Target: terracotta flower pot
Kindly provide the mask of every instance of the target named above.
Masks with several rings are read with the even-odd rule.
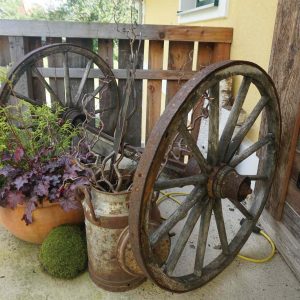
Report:
[[[26,225],[24,221],[21,220],[23,216],[25,207],[24,205],[19,205],[14,209],[0,207],[0,224],[4,226],[7,230],[20,239],[25,241],[37,244],[41,244],[51,230],[56,227],[63,224],[78,224],[84,222],[84,215],[82,207],[78,208],[80,209],[71,210],[67,212],[62,209],[59,203],[51,203],[48,201],[43,201],[43,204],[33,211],[32,218],[33,222],[32,224]]]

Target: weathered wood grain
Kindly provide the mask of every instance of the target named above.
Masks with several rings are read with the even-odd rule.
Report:
[[[0,36],[0,66],[6,67],[11,61],[10,53],[9,48],[9,41],[7,36]]]
[[[199,43],[198,47],[197,62],[197,70],[200,70],[205,67],[212,63],[213,55],[213,43]]]
[[[63,76],[64,78],[63,67],[63,55],[61,54],[52,54],[52,55],[48,57],[48,66],[47,70],[53,68],[51,67],[55,67],[53,74],[44,74],[41,69],[40,71],[43,76],[49,78],[50,85],[54,91],[55,93],[62,102],[65,103],[65,96],[64,81]],[[62,42],[62,38],[56,37],[46,38],[46,43],[49,44],[60,43]],[[56,71],[59,67],[61,70],[61,77]],[[52,103],[56,102],[53,96],[51,96],[51,103]]]
[[[286,226],[281,222],[277,221],[265,210],[262,215],[260,221],[264,230],[268,233],[273,240],[276,245],[276,247],[284,259],[299,280],[300,280],[300,251],[299,253],[300,245],[300,240],[295,237],[290,231],[287,226]]]
[[[45,89],[38,79],[39,78],[32,77],[32,74],[29,70],[27,73],[28,78],[27,79],[28,81],[29,97],[36,100],[40,103],[46,103],[46,96]],[[42,42],[41,37],[26,37],[24,38],[25,42],[25,53],[28,53],[35,49],[36,49],[42,46]],[[37,67],[43,67],[43,61],[41,60],[34,65]]]
[[[213,44],[211,43],[200,43],[199,42],[198,47],[198,48],[196,70],[199,71],[207,66],[212,63],[212,58]],[[200,128],[201,124],[201,118],[199,118],[202,112],[204,102],[204,98],[200,98],[198,102],[195,106],[193,110],[191,120],[191,124],[193,124],[193,128],[191,132],[191,133],[195,140],[199,139],[198,138]]]
[[[299,216],[300,214],[300,190],[296,185],[296,181],[295,181],[292,179],[290,179],[286,196],[286,203],[287,203],[296,211]],[[300,221],[300,217],[298,221],[299,223]],[[295,219],[294,221],[296,221]]]
[[[11,63],[13,64],[18,62],[22,59],[25,54],[25,46],[24,37],[16,36],[10,36],[9,39],[9,44]],[[23,74],[16,85],[14,89],[16,92],[20,92],[26,96],[28,96],[29,92],[29,87],[28,83],[27,74]],[[10,102],[10,104],[15,104],[19,101],[18,100],[11,97]]]
[[[282,219],[281,221],[293,235],[296,239],[300,241],[300,215],[299,211],[300,210],[296,211],[288,200],[287,200],[285,204]]]
[[[162,80],[153,79],[149,79],[147,85],[147,104],[146,127],[146,141],[150,134],[152,129],[160,117],[161,110]],[[149,56],[148,69],[155,70],[162,70],[163,66],[163,49],[164,45],[163,41],[149,41]]]
[[[182,229],[174,247],[167,260],[165,269],[167,272],[167,274],[172,275],[173,272],[179,260],[191,234],[202,212],[205,207],[206,202],[198,202],[191,210],[185,223],[183,228]]]
[[[230,44],[219,42],[221,43],[215,43],[213,48],[212,61],[212,62],[216,62],[226,60],[230,58]]]
[[[170,41],[169,47],[168,70],[180,70],[182,75],[187,71],[192,71],[193,58],[194,42],[182,42]],[[178,81],[168,81],[167,83],[166,104],[170,102],[173,97],[177,92],[180,88],[186,81],[179,76]]]
[[[136,79],[161,80],[165,79],[170,80],[178,81],[178,78],[181,78],[183,80],[187,80],[191,78],[191,77],[195,75],[196,71],[187,71],[183,73],[179,70],[149,70],[138,69],[136,72]],[[63,68],[58,67],[58,68],[51,67],[47,68],[39,68],[40,72],[46,77],[64,78],[64,72]],[[75,68],[70,68],[70,76],[73,78],[78,78],[78,79],[82,78],[85,68],[77,68],[73,67]],[[117,79],[127,79],[127,69],[113,69],[112,71]],[[103,78],[102,72],[98,69],[91,69],[88,78]]]
[[[98,42],[98,53],[103,60],[108,64],[110,68],[113,68],[113,40],[111,39],[99,39]]]
[[[135,92],[132,93],[130,102],[129,107],[129,113],[133,110],[135,105],[135,111],[128,123],[127,128],[127,132],[125,136],[125,141],[134,146],[141,146],[141,135],[142,113],[142,80],[135,80],[134,89],[135,87]],[[119,40],[119,67],[125,69],[130,67],[129,63],[130,55],[130,44],[128,40]],[[143,67],[144,46],[144,42],[142,40],[138,54],[138,61],[136,69],[142,69]],[[125,90],[126,80],[119,80],[119,89],[121,97],[121,104],[124,100],[126,91]],[[133,51],[136,52],[140,41],[136,40],[133,46]]]
[[[233,105],[227,121],[226,123],[220,139],[219,158],[220,161],[223,161],[225,157],[226,152],[231,141],[233,133],[235,128],[245,99],[248,92],[249,87],[251,83],[251,79],[249,78],[243,78],[241,85],[237,94],[237,96]]]
[[[295,153],[292,169],[291,176],[291,178],[292,180],[297,181],[300,171],[300,153],[298,152]],[[300,200],[300,195],[299,197],[299,202]],[[300,193],[300,190],[299,191]]]
[[[269,202],[269,209],[272,215],[279,221],[282,214],[291,171],[298,134],[300,119],[299,88],[300,86],[300,56],[297,54],[300,48],[300,31],[295,29],[300,27],[299,1],[295,0],[288,1],[279,0],[275,25],[272,48],[269,66],[269,73],[273,79],[279,95],[282,118],[282,136],[281,144],[282,146],[279,158],[277,171],[273,181],[273,186],[270,193]],[[296,30],[291,30],[293,28]]]
[[[9,36],[37,36],[78,38],[82,37],[89,38],[114,39],[128,39],[127,32],[132,29],[130,24],[120,24],[90,23],[55,21],[0,20],[0,35]],[[194,41],[220,43],[218,42],[228,43],[232,42],[233,28],[194,26],[158,25],[137,25],[134,32],[138,35],[141,31],[142,35],[141,38],[147,40],[160,40],[183,41]]]
[[[83,68],[85,69],[88,62],[88,59],[84,57],[77,54],[68,53],[68,67],[70,68],[72,67]],[[92,49],[92,39],[80,38],[81,39],[72,38],[68,38],[67,37],[66,42],[74,44],[88,49]],[[81,79],[77,79],[70,77],[70,87],[71,99],[75,99],[75,97],[78,91],[78,89],[80,85]],[[83,95],[90,93],[94,90],[94,81],[91,79],[87,79],[87,80],[82,92]],[[95,106],[93,101],[91,101],[88,107],[92,110]],[[64,89],[67,89],[66,85]]]
[[[204,197],[206,192],[202,189],[198,187],[195,187],[192,191],[186,198],[182,204],[172,213],[170,217],[163,222],[151,235],[150,240],[151,245],[155,245],[162,237],[169,233],[170,230],[181,220],[185,217],[188,212],[197,202],[202,201],[203,197]]]

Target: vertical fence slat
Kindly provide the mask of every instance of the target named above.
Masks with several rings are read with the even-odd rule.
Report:
[[[142,80],[135,80],[135,102],[133,97],[131,97],[129,107],[129,113],[135,107],[135,111],[133,115],[129,121],[127,129],[127,133],[124,140],[134,146],[140,146],[141,144],[142,105]],[[128,40],[119,40],[119,68],[127,69],[129,66],[130,49],[130,45]],[[142,40],[138,55],[138,63],[136,67],[138,69],[142,69],[143,67],[144,46],[144,42]],[[121,99],[121,104],[125,97],[125,88],[126,80],[119,80],[119,88]],[[133,46],[134,51],[136,51],[140,41],[136,41]]]
[[[53,77],[55,78],[50,78],[50,85],[55,93],[62,102],[65,103],[65,98],[64,81],[63,79]],[[53,67],[62,68],[63,66],[63,55],[61,54],[54,54],[48,57],[48,65],[49,67]],[[58,37],[50,37],[46,39],[46,43],[49,44],[60,43],[62,42],[62,38]],[[51,94],[51,102],[53,103],[55,100]]]
[[[160,116],[161,104],[162,82],[161,80],[150,80],[149,78],[147,88],[147,104],[146,127],[146,141],[149,136],[153,127],[158,120]],[[149,58],[148,69],[155,70],[162,70],[163,66],[163,53],[164,41],[149,41]]]
[[[110,68],[113,68],[113,40],[105,39],[99,39],[98,42],[98,53],[103,60],[108,64]]]
[[[108,87],[108,89],[101,93],[100,105],[101,107],[104,111],[100,117],[103,123],[104,127],[103,131],[108,134],[112,136],[114,135],[114,131],[115,121],[112,117],[112,112],[110,108],[112,105],[110,100],[112,96],[110,91]],[[114,43],[112,39],[99,39],[98,42],[98,53],[103,60],[108,64],[110,68],[113,68],[113,55]]]
[[[198,71],[204,68],[210,64],[211,64],[213,57],[213,44],[209,43],[199,43],[198,47],[197,60],[196,68]],[[194,107],[191,119],[191,121],[194,126],[194,127],[191,133],[195,140],[199,139],[198,138],[201,122],[201,118],[198,117],[201,113],[203,106],[203,102],[201,98],[198,103]]]
[[[4,36],[0,36],[0,66],[2,66],[4,67],[10,64],[11,60],[9,46],[9,42],[8,37]]]
[[[185,70],[188,71],[192,70],[194,42],[185,42],[169,41],[169,49],[168,70],[181,70],[183,74]],[[167,81],[167,87],[166,104],[170,102],[170,101],[176,93],[185,82],[186,81],[178,79],[179,80]]]
[[[16,64],[18,62],[24,57],[25,51],[24,37],[16,36],[10,36],[9,39],[10,55],[12,64]],[[24,95],[24,96],[28,96],[29,92],[28,84],[27,75],[25,72],[21,77],[18,82],[14,88],[14,91],[18,92]],[[9,101],[10,104],[14,104],[18,103],[18,99],[13,98],[12,96]]]
[[[211,43],[199,43],[198,49],[197,62],[197,70],[201,70],[203,68],[207,66],[212,63],[213,57],[213,44]]]
[[[229,59],[230,57],[230,47],[231,45],[227,43],[216,43],[213,48],[212,63]]]
[[[29,97],[36,100],[40,103],[46,103],[46,95],[44,86],[41,83],[38,78],[36,78],[32,76],[32,72],[29,70],[27,73],[28,84],[29,92]],[[25,53],[31,52],[32,51],[42,46],[42,44],[41,37],[26,37],[25,40]],[[41,58],[35,65],[37,67],[42,67],[44,66],[43,61]]]

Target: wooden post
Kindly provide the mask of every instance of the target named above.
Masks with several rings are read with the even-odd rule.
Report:
[[[18,63],[17,62],[21,59],[22,59],[25,54],[25,52],[24,37],[16,36],[10,36],[9,39],[10,55],[12,64]],[[29,90],[28,85],[27,74],[24,74],[20,79],[16,86],[14,90],[23,94],[26,96],[29,96]],[[11,103],[11,104],[15,104],[17,100],[15,99],[10,99]]]
[[[296,126],[299,121],[299,110],[300,102],[299,98],[300,86],[300,58],[299,54],[300,44],[299,32],[300,28],[300,9],[298,0],[293,0],[287,1],[283,0],[279,0],[275,25],[272,48],[269,66],[269,74],[273,79],[279,95],[282,119],[281,149],[278,164],[278,166],[269,198],[268,207],[270,212],[275,219],[280,220],[282,215],[293,161],[293,155],[295,152],[297,132],[299,128]]]

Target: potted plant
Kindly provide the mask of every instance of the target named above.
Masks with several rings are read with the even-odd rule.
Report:
[[[41,243],[51,229],[61,224],[70,223],[79,223],[83,221],[83,212],[80,202],[76,200],[75,191],[77,186],[87,183],[84,176],[85,171],[78,166],[72,155],[72,140],[77,134],[77,130],[67,121],[60,119],[64,109],[57,107],[53,110],[45,105],[38,107],[21,101],[18,105],[2,107],[0,109],[0,155],[1,159],[0,166],[0,223],[20,239],[35,243]]]

